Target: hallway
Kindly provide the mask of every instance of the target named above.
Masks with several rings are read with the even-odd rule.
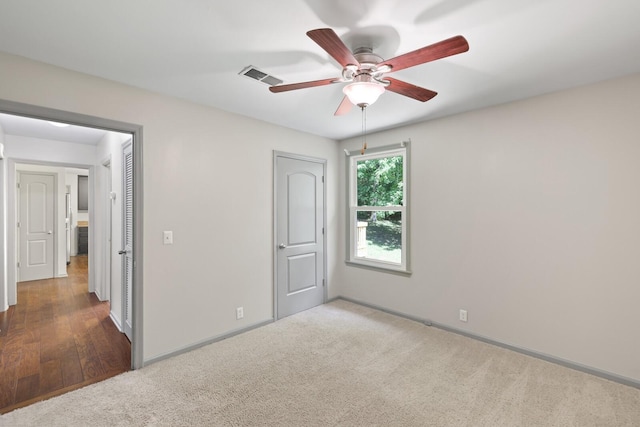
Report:
[[[0,414],[5,412],[100,381],[131,369],[131,346],[125,335],[119,332],[109,317],[109,302],[99,302],[95,294],[87,292],[87,256],[71,257],[67,278],[50,279],[18,283],[18,304],[0,315]]]

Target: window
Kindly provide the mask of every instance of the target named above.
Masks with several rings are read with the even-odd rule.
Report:
[[[78,175],[78,196],[77,207],[78,211],[88,211],[88,176]]]
[[[407,233],[408,218],[407,203],[407,157],[407,149],[404,145],[399,148],[382,148],[375,150],[370,150],[364,155],[351,155],[348,162],[349,174],[349,257],[348,262],[365,266],[408,273],[408,256]]]

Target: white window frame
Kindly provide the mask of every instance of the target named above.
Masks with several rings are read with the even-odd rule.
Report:
[[[348,180],[347,197],[348,201],[347,218],[347,258],[346,263],[351,265],[389,272],[404,274],[411,274],[409,267],[409,178],[409,148],[406,142],[398,145],[368,149],[365,154],[356,153],[348,155],[346,164]],[[390,206],[357,206],[357,162],[365,160],[375,159],[402,156],[403,160],[403,204]],[[396,263],[357,256],[357,211],[397,211],[401,213],[402,220],[401,225],[401,263]]]

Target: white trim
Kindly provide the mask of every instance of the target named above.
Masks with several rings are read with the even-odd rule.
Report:
[[[408,181],[409,173],[409,151],[406,142],[401,144],[399,148],[395,146],[378,147],[367,154],[357,154],[348,155],[347,165],[347,199],[348,203],[347,222],[347,255],[346,264],[351,265],[357,265],[378,270],[411,274],[409,267],[409,185]],[[357,162],[378,159],[401,156],[403,163],[403,204],[386,206],[357,206]],[[371,212],[378,211],[388,211],[401,212],[401,262],[399,263],[357,256],[357,247],[358,229],[353,225],[357,223],[357,215],[359,211]]]
[[[110,310],[109,316],[119,332],[123,333],[123,329],[120,321],[116,314],[111,311]]]

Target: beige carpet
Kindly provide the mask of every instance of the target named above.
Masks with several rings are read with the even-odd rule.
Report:
[[[64,395],[0,416],[0,425],[7,426],[391,426],[640,426],[640,390],[625,386],[371,309],[342,301],[336,301],[249,332]]]

